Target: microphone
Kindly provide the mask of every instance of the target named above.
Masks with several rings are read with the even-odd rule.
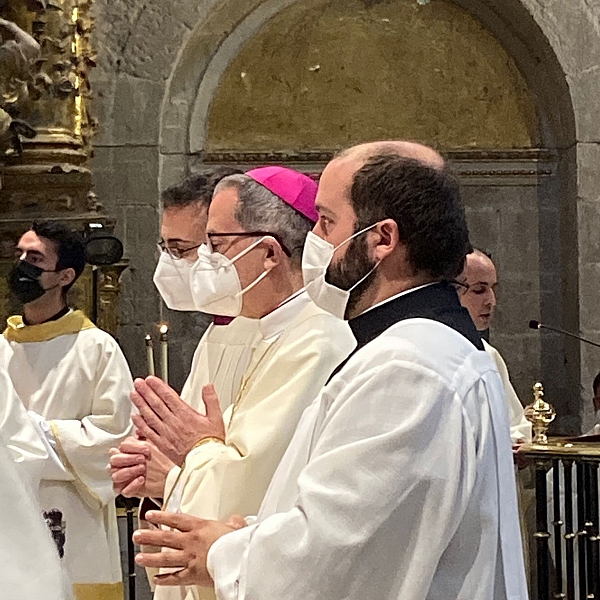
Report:
[[[600,348],[600,344],[576,335],[570,332],[557,328],[551,326],[545,325],[536,320],[531,320],[529,323],[529,327],[536,330],[545,329],[559,333],[577,340],[591,345]]]

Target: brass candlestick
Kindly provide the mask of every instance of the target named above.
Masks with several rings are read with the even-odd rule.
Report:
[[[526,419],[532,423],[534,435],[532,442],[533,444],[548,445],[547,431],[550,424],[556,417],[556,412],[553,406],[548,403],[544,400],[544,396],[543,385],[538,382],[533,386],[534,396],[534,402],[527,406],[524,411]]]

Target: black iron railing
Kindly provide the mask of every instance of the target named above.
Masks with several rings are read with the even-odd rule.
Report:
[[[531,533],[535,541],[535,586],[533,597],[537,600],[565,599],[570,600],[600,600],[600,554],[598,482],[598,470],[600,462],[600,444],[587,444],[554,439],[547,445],[527,445],[522,450],[533,461],[535,472],[535,531]]]

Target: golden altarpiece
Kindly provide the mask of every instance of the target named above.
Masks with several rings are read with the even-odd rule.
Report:
[[[13,263],[16,242],[34,220],[53,219],[64,221],[82,233],[99,226],[109,233],[114,227],[114,219],[105,214],[92,189],[92,175],[88,164],[91,156],[91,142],[96,126],[88,107],[91,91],[88,76],[96,61],[90,39],[94,22],[90,14],[91,0],[0,0],[0,319],[4,320],[16,308],[10,299],[5,277]],[[73,304],[85,310],[101,327],[114,335],[117,327],[117,301],[120,275],[125,267],[125,262],[108,266],[88,267],[73,290]]]

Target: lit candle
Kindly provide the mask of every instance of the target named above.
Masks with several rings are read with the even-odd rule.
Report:
[[[145,339],[147,356],[147,360],[148,374],[154,377],[155,373],[154,355],[153,348],[153,343],[151,335],[146,335]]]
[[[168,325],[164,324],[159,329],[160,333],[161,355],[161,377],[164,382],[168,384]]]

